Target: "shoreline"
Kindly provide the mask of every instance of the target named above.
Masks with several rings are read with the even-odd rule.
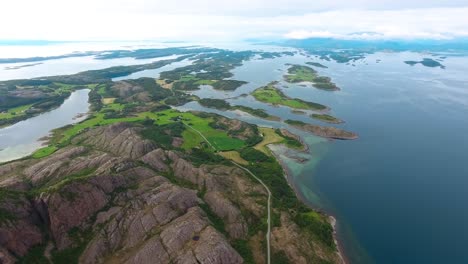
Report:
[[[283,170],[284,176],[288,184],[293,190],[296,195],[297,199],[301,201],[307,206],[313,210],[315,210],[324,214],[328,217],[329,223],[333,229],[333,238],[337,249],[336,253],[342,261],[342,263],[346,264],[350,263],[346,257],[344,253],[344,249],[340,242],[340,239],[338,235],[338,222],[336,217],[332,214],[318,209],[310,204],[301,193],[295,185],[291,175],[292,174],[290,170],[277,153],[276,153],[268,146],[272,145],[270,144],[265,147],[268,147],[275,158],[280,164]],[[310,150],[307,144],[303,144],[306,146],[306,150],[302,151],[310,154]],[[281,144],[275,144],[278,145],[283,145]],[[301,142],[303,141],[301,137]],[[283,146],[287,148],[284,144]]]

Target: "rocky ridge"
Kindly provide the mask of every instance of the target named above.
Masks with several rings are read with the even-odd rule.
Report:
[[[156,143],[139,136],[140,126],[123,123],[92,129],[74,138],[72,144],[48,157],[38,160],[24,160],[1,165],[0,192],[0,263],[12,263],[16,260],[24,261],[35,248],[41,248],[40,258],[56,263],[67,263],[73,260],[82,263],[155,263],[212,263],[265,263],[263,242],[264,230],[251,230],[252,224],[262,220],[265,215],[266,194],[263,188],[241,170],[233,166],[217,164],[204,164],[197,166],[191,163],[185,153],[174,150],[163,149]],[[272,251],[285,257],[291,263],[309,263],[316,260],[323,260],[334,263],[340,263],[338,255],[329,253],[320,243],[316,243],[290,220],[289,212],[276,212],[281,215],[279,224],[272,231]],[[245,247],[239,245],[243,241],[252,254],[245,254]]]

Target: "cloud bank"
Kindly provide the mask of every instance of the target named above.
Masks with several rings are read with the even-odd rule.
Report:
[[[2,16],[0,16],[0,39],[35,39],[58,40],[174,40],[197,41],[228,41],[252,38],[285,38],[300,39],[314,37],[328,37],[346,39],[448,39],[468,36],[468,0],[458,1],[422,0],[405,1],[397,0],[389,1],[385,0],[375,1],[366,0],[344,1],[277,0],[273,1],[259,0],[242,0],[232,1],[222,0],[174,1],[134,0],[83,0],[79,1],[47,0],[40,1],[30,0],[18,0],[2,3]]]

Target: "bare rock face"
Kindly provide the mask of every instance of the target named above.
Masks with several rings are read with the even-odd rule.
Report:
[[[172,142],[172,146],[177,148],[182,146],[182,145],[184,142],[183,138],[178,137],[174,137]]]
[[[208,192],[204,197],[204,199],[214,213],[218,216],[223,219],[225,223],[225,227],[229,234],[231,238],[236,239],[246,238],[247,234],[247,225],[240,211],[237,207],[233,205],[231,201],[227,199],[219,192]]]
[[[100,263],[105,260],[116,263],[152,263],[156,258],[161,263],[198,263],[224,263],[242,263],[242,259],[221,234],[209,226],[210,222],[203,211],[197,206],[200,202],[194,191],[176,186],[161,177],[157,176],[141,182],[140,187],[136,190],[128,192],[117,198],[116,204],[122,203],[124,207],[115,207],[98,215],[99,225],[104,225],[100,232],[88,245],[80,260],[81,263]],[[124,205],[129,199],[133,200],[128,206]],[[212,250],[216,247],[216,251]]]
[[[168,159],[164,150],[162,149],[157,149],[148,153],[140,159],[142,161],[146,164],[150,166],[152,168],[158,171],[165,171],[169,168],[167,164]]]
[[[316,244],[304,234],[296,224],[290,219],[288,214],[283,212],[280,217],[281,221],[281,227],[273,228],[271,238],[271,244],[275,251],[283,251],[292,263],[309,263],[316,262],[320,259],[324,259],[331,263],[344,263],[343,259],[337,254],[332,254],[330,258],[326,256],[330,256],[329,252],[324,252],[320,246]],[[302,241],[302,243],[298,243],[295,241]]]
[[[0,263],[5,264],[12,264],[16,262],[16,259],[12,256],[9,253],[5,248],[0,247]]]
[[[235,264],[244,263],[242,258],[231,246],[227,241],[223,239],[222,235],[218,232],[217,232],[213,227],[209,226],[201,233],[200,238],[198,245],[194,250],[195,255],[198,263],[208,263],[212,264],[221,263],[226,263]]]
[[[133,159],[137,159],[143,156],[152,150],[156,149],[156,145],[152,142],[148,140],[143,140],[138,133],[138,129],[133,127],[129,124],[123,123],[119,123],[108,126],[97,128],[87,132],[74,139],[74,142],[80,142],[87,145],[90,145],[96,148],[111,152],[112,154]]]
[[[260,232],[254,236],[249,236],[248,225],[265,217],[267,195],[263,187],[246,175],[244,171],[234,166],[218,165],[202,165],[198,167],[191,163],[187,153],[157,148],[155,143],[142,139],[139,135],[140,127],[123,123],[91,129],[72,139],[72,145],[40,160],[25,160],[0,166],[0,186],[35,192],[9,192],[0,196],[0,263],[13,263],[16,257],[24,256],[34,246],[46,243],[58,251],[65,250],[79,246],[85,248],[79,257],[79,263],[127,263],[131,264],[152,263],[236,264],[245,262],[230,243],[239,239],[245,240],[253,251],[254,259],[261,264],[264,260],[264,233]],[[292,263],[307,263],[321,259],[336,263],[337,259],[329,258],[330,253],[321,251],[322,247],[311,242],[289,218],[288,213],[282,213],[280,226],[272,230],[272,247],[274,251],[282,250]],[[216,216],[224,221],[224,230],[217,230],[212,222]],[[243,129],[244,123],[226,121],[235,128]],[[25,194],[34,194],[33,198]]]
[[[88,150],[84,147],[73,147],[69,148],[66,148],[59,151],[54,155],[39,162],[35,164],[24,170],[24,174],[31,179],[32,182],[35,183],[52,176],[58,172],[62,168],[67,167],[63,165],[65,164],[75,157],[84,153]]]
[[[8,196],[1,199],[0,204],[0,247],[19,256],[26,254],[29,249],[33,246],[41,243],[43,239],[41,231],[37,225],[41,222],[40,216],[37,213],[28,199],[23,196]],[[4,258],[8,258],[6,254]]]
[[[108,204],[110,200],[110,195],[115,189],[127,186],[132,183],[132,180],[154,176],[154,174],[143,168],[134,168],[117,175],[98,175],[90,178],[85,181],[75,181],[63,187],[58,191],[50,194],[42,198],[42,202],[47,206],[49,218],[51,233],[56,243],[57,249],[64,249],[72,244],[68,236],[68,232],[74,227],[80,226],[97,212]]]
[[[118,81],[120,82],[116,82],[112,87],[112,89],[118,93],[119,97],[124,98],[126,98],[134,94],[144,91],[144,90],[142,87],[138,86],[135,85],[125,81]]]

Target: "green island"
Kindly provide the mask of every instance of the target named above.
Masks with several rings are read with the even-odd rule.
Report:
[[[210,106],[239,110],[267,118],[267,113],[261,110],[191,96],[178,89],[176,83],[190,82],[192,71],[200,83],[227,78],[231,74],[218,66],[234,67],[256,54],[230,51],[206,54],[197,54],[193,65],[162,74],[160,81],[150,78],[113,82],[110,78],[135,70],[132,66],[118,67],[66,76],[47,77],[28,88],[31,93],[51,88],[50,93],[88,88],[91,110],[86,120],[54,130],[47,146],[37,151],[29,157],[0,165],[0,229],[9,234],[1,245],[6,248],[6,257],[16,263],[83,263],[116,262],[143,263],[158,260],[166,263],[181,261],[227,258],[236,263],[263,263],[271,249],[272,263],[341,263],[341,257],[337,248],[330,219],[326,214],[308,207],[300,201],[288,183],[281,165],[267,147],[271,144],[282,144],[299,149],[303,148],[299,138],[282,130],[266,128],[211,113],[175,110],[172,106],[195,100]],[[275,90],[281,104],[324,110],[325,106],[288,98],[274,87],[266,88]],[[13,113],[21,114],[38,102],[19,100],[4,110],[6,119]],[[2,90],[12,96],[24,87],[13,82],[10,90]],[[270,226],[273,244],[267,243],[266,233]],[[20,247],[13,241],[26,236]],[[158,65],[169,63],[158,61]]]
[[[327,108],[326,106],[316,103],[306,101],[296,98],[291,98],[284,94],[282,91],[275,87],[276,83],[274,81],[266,86],[257,89],[252,92],[252,96],[254,96],[256,100],[274,105],[281,105],[289,107],[296,109],[311,110],[326,110]]]
[[[333,116],[326,114],[311,114],[311,117],[318,120],[329,123],[335,124],[339,124],[345,122]]]
[[[341,89],[336,86],[336,84],[331,81],[331,78],[323,76],[319,76],[317,72],[310,67],[301,65],[291,65],[288,70],[288,74],[284,76],[285,80],[288,82],[293,83],[310,82],[316,88],[329,91],[336,91]]]
[[[439,67],[442,69],[445,69],[445,66],[440,63],[440,62],[430,58],[425,58],[421,61],[404,61],[404,63],[405,63],[412,66],[419,64],[420,64],[426,67],[432,67],[430,68]]]
[[[289,120],[285,120],[285,123],[297,128],[325,138],[344,140],[353,140],[358,138],[358,135],[352,132],[332,127],[327,127],[309,124],[301,121],[295,120],[291,120],[287,119]]]

